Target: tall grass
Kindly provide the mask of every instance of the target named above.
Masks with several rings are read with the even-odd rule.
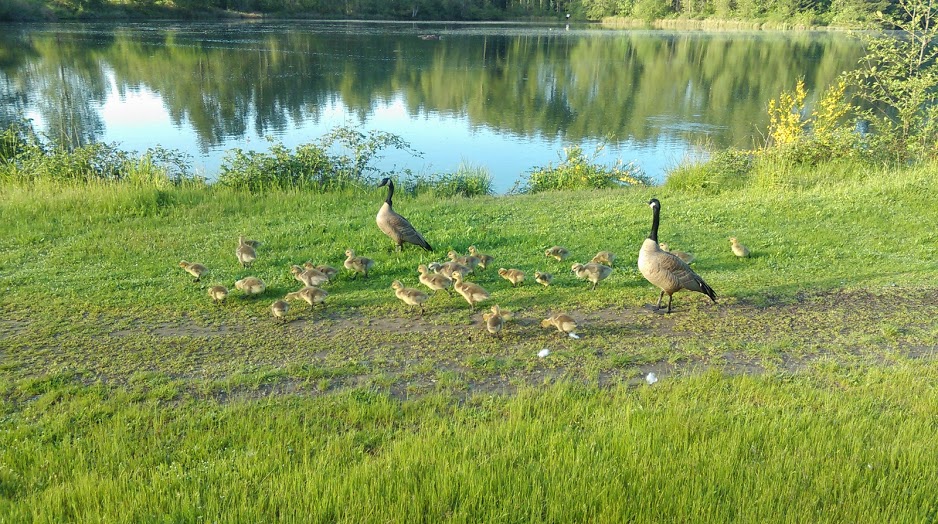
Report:
[[[460,403],[442,394],[404,402],[379,392],[358,389],[326,397],[279,397],[223,403],[193,397],[169,403],[99,386],[73,386],[66,380],[14,395],[0,424],[0,514],[12,521],[86,521],[135,522],[157,520],[239,522],[279,520],[313,522],[485,522],[836,521],[841,522],[928,521],[938,516],[938,457],[933,451],[938,442],[932,423],[938,412],[936,364],[906,363],[887,370],[821,368],[812,374],[781,378],[707,374],[640,387],[605,390],[564,384],[520,391],[511,397],[475,395]]]

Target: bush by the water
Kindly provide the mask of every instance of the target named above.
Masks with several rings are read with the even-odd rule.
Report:
[[[621,161],[610,167],[597,163],[594,158],[603,150],[601,146],[595,151],[592,158],[587,157],[580,146],[574,145],[564,149],[565,158],[556,166],[549,164],[543,167],[537,167],[525,176],[524,180],[517,182],[512,191],[518,193],[534,193],[555,190],[595,189],[617,187],[650,185],[650,180],[635,163],[623,164]]]

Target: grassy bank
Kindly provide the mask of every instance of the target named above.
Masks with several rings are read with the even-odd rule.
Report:
[[[926,195],[938,194],[935,164],[899,170],[832,164],[810,168],[757,172],[735,183],[688,170],[663,187],[561,192],[475,198],[398,195],[394,203],[437,249],[395,251],[373,223],[384,191],[272,191],[256,194],[217,186],[134,183],[7,183],[0,198],[0,521],[274,520],[367,521],[526,521],[639,520],[924,521],[935,518],[935,434],[938,315],[938,210]],[[513,288],[492,271],[471,277],[493,294],[489,302],[516,313],[501,338],[491,337],[460,297],[434,296],[422,317],[393,297],[392,279],[417,287],[416,267],[472,245],[496,257],[496,267],[517,267],[530,274],[524,286]],[[701,295],[678,294],[670,317],[647,310],[658,294],[634,269],[639,246],[649,230],[652,195],[664,203],[660,239],[698,256],[694,267],[719,294],[716,306]],[[308,260],[340,267],[347,246],[377,262],[368,280],[343,274],[330,285],[325,308],[313,311],[296,302],[285,325],[270,320],[269,303],[298,287],[287,269]],[[592,293],[569,267],[603,249],[618,253],[616,270]],[[224,305],[213,306],[205,289],[253,274],[265,279],[269,290],[259,299],[245,299],[234,290]],[[581,340],[560,337],[537,324],[549,312],[562,310],[577,318]],[[240,269],[233,255],[239,233],[262,241],[254,268]],[[212,272],[197,284],[175,264],[182,259],[203,262]],[[738,236],[754,253],[750,259],[736,260],[727,237]],[[573,254],[564,264],[545,258],[542,251],[559,243]],[[535,269],[555,273],[549,289],[530,282]],[[651,386],[643,378],[651,371],[661,378]]]

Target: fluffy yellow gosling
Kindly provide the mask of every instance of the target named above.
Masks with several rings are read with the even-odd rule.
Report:
[[[414,288],[406,288],[400,281],[396,280],[392,282],[391,288],[394,290],[396,297],[406,304],[419,307],[422,315],[424,311],[423,304],[430,296],[421,290]]]
[[[577,325],[573,318],[566,314],[554,314],[541,321],[541,327],[544,328],[555,327],[559,332],[575,337],[575,332]]]
[[[284,300],[276,300],[271,306],[271,313],[275,319],[281,322],[285,322],[287,320],[285,318],[289,309],[289,304]]]
[[[208,270],[206,266],[198,263],[191,263],[184,260],[180,261],[178,265],[191,275],[195,277],[194,282],[199,282],[203,275],[207,274]]]
[[[208,294],[216,305],[224,301],[227,297],[229,292],[227,287],[220,285],[211,286],[208,290]]]
[[[452,280],[448,277],[446,275],[434,273],[430,273],[427,266],[421,263],[418,267],[418,271],[420,274],[419,279],[420,283],[434,291],[438,291],[442,290],[447,292],[447,294],[451,294],[449,289],[452,287]]]
[[[451,279],[454,279],[454,275],[458,273],[464,277],[470,273],[471,273],[471,269],[463,265],[452,261],[450,261],[443,264],[435,263],[428,264],[428,268],[439,274],[441,274]]]
[[[329,277],[314,268],[304,269],[294,264],[291,268],[291,274],[293,274],[294,278],[302,283],[306,286],[319,286],[325,283],[329,282]]]
[[[236,289],[240,290],[245,296],[250,296],[262,294],[266,289],[266,284],[260,279],[256,277],[250,276],[236,282],[235,285]]]
[[[289,301],[300,299],[308,303],[311,309],[315,304],[323,304],[325,299],[328,295],[328,292],[313,286],[307,286],[298,291],[287,293],[285,299]]]
[[[356,278],[359,273],[363,274],[366,279],[369,271],[375,262],[369,258],[356,256],[354,250],[348,248],[345,252],[347,257],[344,263],[344,267],[350,270],[354,273]]]
[[[238,260],[242,267],[250,267],[256,259],[256,251],[252,246],[246,243],[246,239],[242,236],[239,236],[239,244],[236,250],[236,255]]]
[[[735,236],[730,238],[731,245],[731,249],[734,255],[739,258],[750,257],[750,251],[748,247],[740,243]]]
[[[513,269],[500,268],[497,273],[503,278],[507,280],[511,283],[513,287],[522,283],[525,277],[525,273],[522,271],[517,269]]]
[[[454,281],[453,286],[456,291],[469,303],[471,309],[475,309],[475,304],[481,302],[490,298],[490,294],[483,288],[475,283],[463,282],[463,275],[460,273],[454,273],[453,278]]]
[[[535,281],[540,284],[546,287],[550,285],[553,279],[553,275],[549,273],[543,273],[539,271],[535,271]]]
[[[480,264],[480,259],[474,255],[463,256],[452,250],[448,252],[448,256],[453,263],[459,264],[466,267],[471,271]]]
[[[691,253],[689,253],[677,250],[670,250],[668,243],[659,243],[659,247],[660,247],[662,251],[669,253],[677,257],[687,264],[689,264],[695,260],[695,256]]]
[[[506,321],[510,316],[507,311],[505,312],[501,311],[498,305],[494,305],[491,309],[491,312],[483,314],[483,321],[488,332],[494,335],[499,335]]]
[[[549,257],[554,258],[559,261],[563,261],[569,256],[569,252],[566,248],[559,246],[553,246],[545,251],[545,256]]]
[[[304,269],[314,269],[324,274],[330,280],[334,279],[338,274],[338,270],[332,266],[326,265],[314,265],[311,261],[307,261],[304,265]]]
[[[609,251],[600,251],[591,259],[591,263],[602,264],[611,267],[613,266],[616,255]]]
[[[478,252],[475,246],[470,246],[468,249],[470,255],[475,257],[479,260],[478,267],[484,270],[494,261],[494,257],[489,255]]]
[[[572,266],[572,271],[578,278],[587,280],[593,283],[592,289],[594,291],[599,281],[606,279],[614,271],[609,266],[593,263],[581,264],[577,263]]]

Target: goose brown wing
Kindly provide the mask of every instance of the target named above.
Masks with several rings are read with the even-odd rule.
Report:
[[[407,219],[396,213],[393,213],[389,216],[390,224],[404,242],[408,242],[412,244],[417,245],[429,251],[433,251],[430,245],[416,229],[407,220]]]
[[[672,277],[681,288],[705,294],[711,298],[715,303],[716,299],[715,293],[705,281],[690,268],[688,264],[676,256],[670,253],[663,253],[661,264],[662,268],[667,268]]]

